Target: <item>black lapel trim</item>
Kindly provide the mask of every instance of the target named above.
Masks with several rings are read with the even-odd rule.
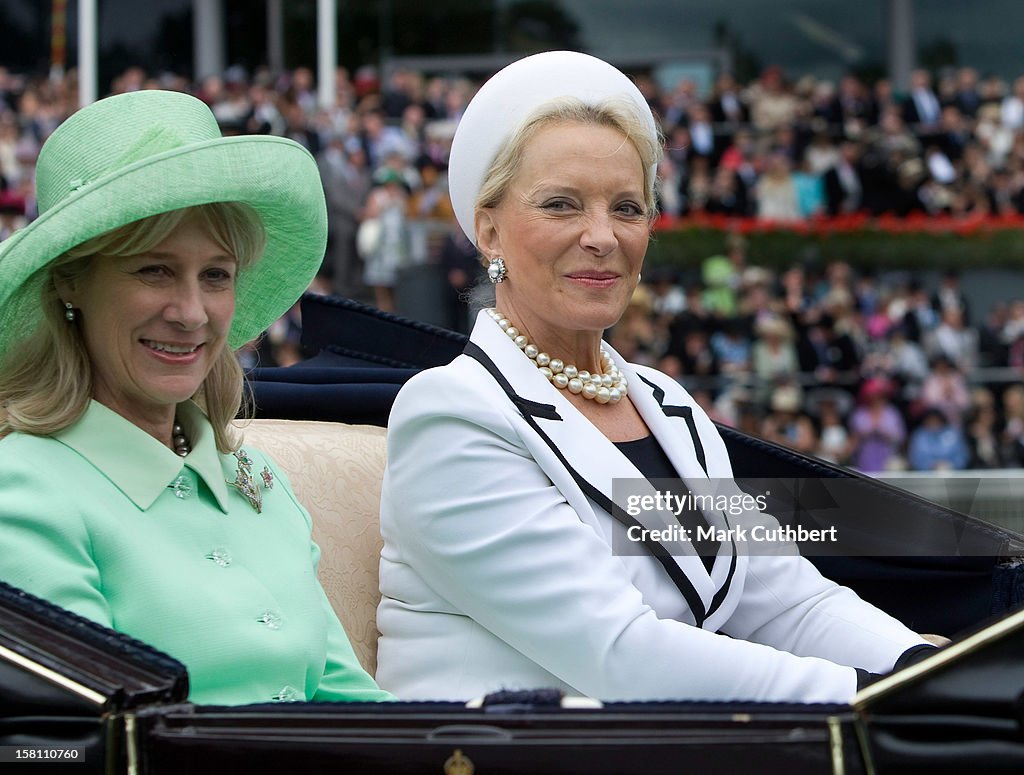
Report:
[[[529,401],[517,395],[511,385],[486,353],[474,343],[470,342],[465,346],[464,353],[479,362],[499,384],[516,406],[520,408],[524,418],[545,442],[587,497],[594,501],[622,524],[628,527],[643,526],[631,517],[608,497],[589,482],[571,466],[553,440],[539,426],[533,418],[544,414],[534,414],[534,409],[538,407],[549,409],[555,419],[561,420],[553,406]],[[702,600],[687,576],[677,564],[671,554],[657,541],[644,539],[643,543],[664,568],[687,602],[697,627],[702,627],[707,615]],[[735,552],[732,563],[735,568]],[[721,591],[716,596],[720,595],[724,596]]]
[[[540,417],[544,419],[562,421],[554,405],[539,403],[524,398],[515,393],[511,385],[486,353],[473,342],[468,342],[462,352],[481,363],[499,384],[513,402],[521,411],[525,418]]]
[[[707,616],[714,614],[723,603],[731,587],[731,585],[737,565],[737,554],[735,540],[731,539],[732,554],[730,564],[730,568],[724,584],[716,593],[713,597],[707,612]]]
[[[553,405],[539,403],[517,396],[516,403],[524,414],[533,417],[539,417],[550,420],[561,421],[562,419]]]
[[[666,416],[675,417],[682,417],[686,423],[693,445],[698,462],[707,476],[707,469],[705,452],[697,430],[691,407],[687,406],[669,405],[664,404],[665,393],[663,389],[638,374],[640,379],[652,389],[653,396]]]
[[[705,452],[697,430],[691,406],[668,405],[664,404],[665,392],[661,387],[638,374],[637,376],[652,389],[652,395],[667,417],[681,417],[685,420],[693,445],[697,459],[706,476],[708,475]],[[724,584],[715,594],[707,611],[707,616],[712,615],[721,605],[725,599],[731,586],[737,563],[737,554],[735,539],[730,539],[732,553],[729,571]],[[729,527],[728,518],[723,514],[727,527]]]

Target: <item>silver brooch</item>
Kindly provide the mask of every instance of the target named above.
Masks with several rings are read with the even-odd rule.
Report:
[[[226,481],[228,485],[238,490],[248,501],[257,513],[262,513],[262,491],[258,485],[256,479],[253,475],[253,461],[242,448],[233,453],[238,462],[235,481]],[[273,489],[274,481],[274,474],[265,465],[259,474],[263,488],[268,490]]]
[[[243,450],[239,449],[233,453],[238,462],[235,480],[226,482],[228,485],[234,487],[243,495],[258,514],[262,512],[262,492],[257,486],[252,475],[252,461]]]

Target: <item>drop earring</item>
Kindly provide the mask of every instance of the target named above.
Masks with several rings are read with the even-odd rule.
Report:
[[[71,302],[65,302],[65,311],[64,315],[66,320],[69,322],[74,322],[76,318],[76,313]]]
[[[493,284],[497,284],[503,282],[507,275],[507,268],[502,258],[497,256],[490,259],[487,270],[487,274],[489,281]]]

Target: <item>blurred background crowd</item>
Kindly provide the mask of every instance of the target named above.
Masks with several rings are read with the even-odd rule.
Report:
[[[716,419],[814,455],[866,471],[1003,468],[1024,466],[1024,290],[1008,287],[1005,300],[989,309],[973,309],[956,271],[919,277],[905,272],[878,274],[824,258],[773,270],[759,265],[739,232],[728,236],[726,250],[691,266],[649,266],[624,318],[609,337],[626,358],[656,365],[684,383]],[[784,223],[853,216],[1018,216],[1024,213],[1024,75],[1010,83],[965,67],[913,72],[909,92],[896,95],[884,78],[870,85],[851,75],[833,83],[768,67],[747,84],[722,74],[706,94],[685,78],[669,92],[639,74],[638,82],[662,124],[668,145],[660,167],[660,229],[684,219],[708,215]],[[401,278],[424,266],[440,281],[413,286],[415,293],[430,294],[443,326],[466,331],[471,320],[464,293],[482,278],[475,251],[455,225],[445,180],[447,154],[458,120],[478,83],[460,76],[429,77],[410,69],[396,69],[384,80],[369,66],[338,72],[336,106],[318,107],[313,74],[306,67],[280,73],[233,68],[195,84],[178,75],[128,68],[111,83],[110,93],[165,87],[192,93],[210,105],[226,133],[267,133],[289,137],[306,146],[318,161],[329,207],[329,243],[322,270],[311,290],[365,301],[387,311],[403,312]],[[75,72],[58,78],[25,78],[0,69],[0,240],[35,216],[33,173],[37,152],[48,134],[76,108]],[[250,356],[251,363],[288,365],[300,359],[298,310],[281,319]]]

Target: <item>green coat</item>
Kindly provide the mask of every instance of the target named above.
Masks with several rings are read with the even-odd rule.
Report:
[[[158,648],[182,661],[190,671],[190,700],[204,704],[241,704],[283,699],[338,701],[390,699],[360,666],[315,574],[320,552],[311,539],[311,519],[271,460],[252,448],[242,447],[252,463],[252,475],[262,493],[262,514],[233,486],[241,466],[236,456],[217,453],[211,426],[194,403],[179,406],[179,417],[192,441],[193,451],[184,459],[134,425],[94,400],[78,422],[50,438],[14,433],[0,440],[0,579]],[[275,479],[270,490],[261,484],[264,465]]]

